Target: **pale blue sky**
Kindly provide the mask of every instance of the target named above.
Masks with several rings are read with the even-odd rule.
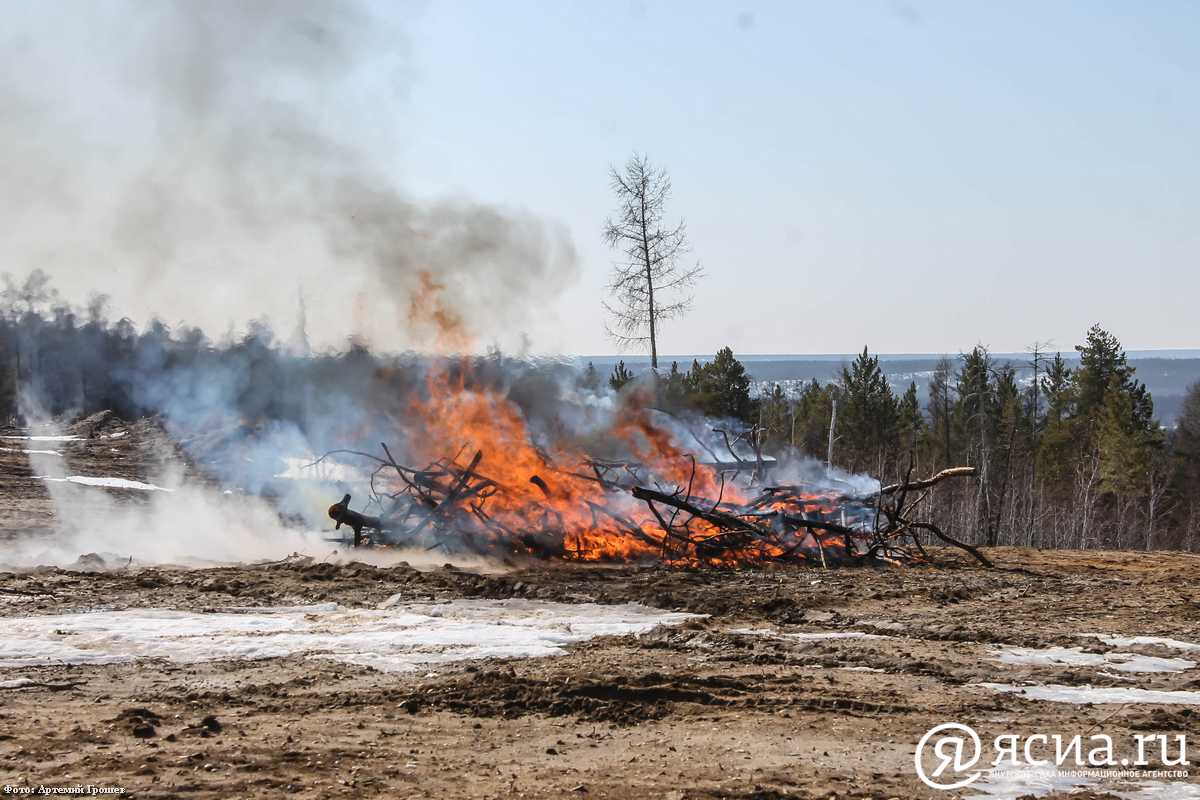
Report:
[[[113,314],[233,331],[264,317],[284,333],[294,330],[301,295],[310,303],[307,333],[318,347],[340,347],[354,334],[386,350],[429,347],[433,336],[410,318],[419,267],[438,274],[447,307],[462,314],[479,349],[495,341],[510,352],[610,354],[601,305],[613,258],[600,235],[612,206],[606,170],[642,150],[675,178],[671,211],[689,222],[694,253],[707,270],[690,315],[659,332],[663,353],[706,353],[728,344],[738,353],[955,352],[980,343],[1011,353],[1039,340],[1068,350],[1094,321],[1106,325],[1131,349],[1200,347],[1200,2],[856,0],[809,2],[350,0],[275,3],[119,0],[59,5],[12,0],[0,41],[0,272],[44,268],[73,303],[97,289],[110,295]],[[409,203],[411,195],[475,203]]]
[[[848,352],[867,344],[882,352],[953,352],[982,341],[998,350],[1019,350],[1036,339],[1069,349],[1095,320],[1107,325],[1131,348],[1200,346],[1200,5],[1193,2],[825,2],[821,3],[509,2],[431,2],[405,19],[412,75],[401,103],[404,133],[395,157],[406,186],[424,195],[458,194],[529,211],[567,225],[580,255],[581,277],[550,309],[561,323],[553,341],[534,342],[535,349],[592,354],[614,350],[603,334],[600,301],[612,260],[599,235],[610,206],[605,169],[637,149],[670,170],[676,183],[672,211],[688,220],[695,254],[708,270],[690,316],[664,330],[663,352],[707,352],[729,343],[737,352]]]

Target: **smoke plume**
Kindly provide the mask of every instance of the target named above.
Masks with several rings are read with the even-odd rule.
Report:
[[[349,336],[393,352],[411,348],[461,351],[494,342],[511,345],[530,307],[542,309],[577,274],[573,248],[562,227],[519,213],[462,200],[419,203],[402,190],[397,166],[404,144],[403,100],[410,73],[405,37],[396,20],[412,10],[396,5],[268,0],[138,3],[115,0],[58,7],[32,2],[7,4],[0,32],[0,143],[0,269],[23,274],[40,267],[76,303],[91,289],[111,296],[113,305],[144,323],[154,314],[217,331],[267,317],[282,331],[299,324],[298,288],[308,310],[296,341],[341,348]]]

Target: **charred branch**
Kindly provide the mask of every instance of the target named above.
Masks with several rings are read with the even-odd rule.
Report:
[[[830,564],[878,559],[889,562],[930,560],[916,535],[923,532],[948,545],[962,549],[987,567],[992,564],[978,549],[951,536],[931,521],[912,517],[937,484],[949,478],[974,476],[974,467],[953,467],[923,480],[911,481],[911,475],[868,496],[814,492],[811,487],[778,485],[761,488],[753,499],[738,491],[727,501],[724,468],[760,467],[769,460],[756,453],[755,461],[709,464],[692,459],[688,479],[677,485],[646,486],[661,479],[648,464],[587,458],[574,469],[556,469],[543,457],[544,471],[517,479],[507,472],[507,485],[488,476],[484,452],[478,449],[465,465],[456,456],[416,468],[398,463],[387,444],[381,444],[383,457],[352,450],[330,451],[314,464],[336,454],[366,457],[377,465],[371,475],[372,502],[386,510],[376,517],[350,509],[350,494],[329,509],[329,518],[354,530],[353,545],[399,543],[551,558],[644,558],[726,565],[773,560]],[[644,502],[648,513],[640,515],[624,507],[621,496]],[[693,496],[700,469],[709,475],[704,496]]]

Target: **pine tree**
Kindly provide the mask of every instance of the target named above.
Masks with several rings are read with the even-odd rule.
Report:
[[[613,372],[609,378],[609,386],[615,391],[619,391],[626,385],[633,380],[634,376],[626,367],[622,359],[614,368]]]
[[[978,458],[990,449],[995,417],[995,401],[991,379],[992,360],[986,348],[976,346],[972,351],[962,357],[962,363],[957,378],[957,388],[958,402],[956,414],[968,436],[967,447]]]
[[[690,379],[693,389],[693,401],[700,411],[709,416],[750,421],[752,404],[749,392],[749,378],[742,363],[735,358],[731,349],[726,347],[719,350],[712,361],[702,366],[694,362]]]
[[[896,427],[897,413],[896,400],[886,378],[879,365],[878,357],[870,355],[865,346],[863,351],[848,368],[843,367],[841,377],[842,402],[839,407],[838,434],[845,456],[841,460],[850,469],[883,472],[885,461],[894,449],[897,431]]]
[[[1117,338],[1097,324],[1088,329],[1084,344],[1074,347],[1080,355],[1080,366],[1075,377],[1079,414],[1090,417],[1104,405],[1106,393],[1116,378],[1116,386],[1122,386],[1132,373],[1126,362],[1126,357]]]
[[[793,411],[792,434],[793,444],[807,455],[824,460],[827,447],[832,408],[833,386],[824,387],[813,379],[804,387],[796,401]]]
[[[1144,490],[1148,471],[1151,447],[1147,432],[1139,426],[1135,412],[1135,395],[1121,389],[1119,374],[1110,374],[1109,390],[1103,393],[1104,403],[1097,413],[1096,446],[1100,461],[1101,485],[1105,491],[1124,496],[1134,495]]]
[[[677,361],[673,361],[666,380],[662,382],[662,394],[660,402],[667,410],[675,412],[680,411],[688,407],[690,401],[686,376],[680,369]]]
[[[791,424],[792,419],[791,404],[779,383],[773,383],[770,391],[759,400],[758,421],[764,430],[764,446],[769,450],[778,450],[782,447],[790,444]]]
[[[1045,374],[1041,379],[1041,389],[1047,400],[1048,405],[1046,413],[1048,421],[1060,421],[1071,411],[1071,399],[1072,375],[1071,371],[1066,365],[1060,353],[1056,353]]]
[[[1083,426],[1074,418],[1075,404],[1075,389],[1074,374],[1067,366],[1060,353],[1056,353],[1041,381],[1041,387],[1047,401],[1045,421],[1036,456],[1038,473],[1048,482],[1050,490],[1063,502],[1062,496],[1068,489],[1067,485],[1079,461],[1084,446],[1080,434]]]
[[[1080,355],[1080,367],[1075,375],[1075,393],[1078,414],[1094,422],[1099,418],[1106,403],[1108,393],[1115,391],[1128,395],[1129,416],[1135,426],[1145,431],[1155,430],[1157,426],[1153,419],[1153,404],[1145,385],[1134,379],[1134,368],[1128,365],[1126,354],[1117,338],[1097,325],[1087,331],[1085,345],[1075,346]]]

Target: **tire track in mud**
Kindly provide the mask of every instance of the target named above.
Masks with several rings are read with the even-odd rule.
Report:
[[[653,671],[601,677],[585,674],[546,677],[518,674],[511,667],[485,668],[469,665],[463,671],[420,684],[358,689],[333,699],[307,679],[260,685],[244,684],[235,689],[162,694],[160,700],[170,705],[248,707],[261,714],[285,710],[312,714],[323,710],[386,707],[413,714],[441,710],[472,717],[511,719],[530,716],[569,717],[582,721],[629,726],[680,714],[700,713],[709,708],[769,713],[783,711],[873,716],[914,713],[918,710],[897,692],[881,688],[868,698],[844,689],[821,685],[817,673],[714,675],[708,674],[680,675]]]

